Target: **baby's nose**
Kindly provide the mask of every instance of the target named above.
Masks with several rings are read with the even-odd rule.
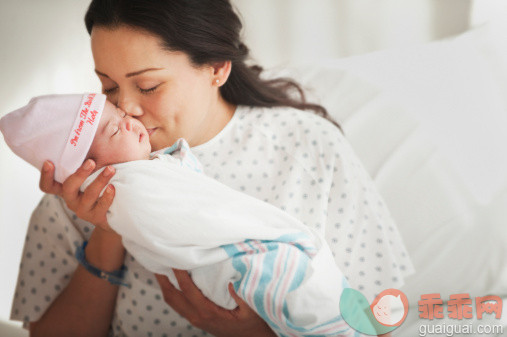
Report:
[[[125,122],[125,126],[127,131],[132,131],[132,120],[129,118],[127,118]]]

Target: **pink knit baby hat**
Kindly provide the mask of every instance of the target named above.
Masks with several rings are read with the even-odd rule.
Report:
[[[40,170],[45,160],[51,160],[55,165],[55,180],[61,183],[81,166],[91,145],[97,129],[106,100],[106,96],[99,93],[88,93],[84,94],[48,95],[32,98],[27,105],[9,113],[0,119],[0,130],[3,134],[6,142],[13,152]]]

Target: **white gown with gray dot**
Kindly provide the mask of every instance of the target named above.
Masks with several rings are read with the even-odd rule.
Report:
[[[351,286],[361,291],[370,302],[381,291],[388,288],[400,288],[404,283],[404,277],[412,274],[414,270],[396,226],[375,186],[344,137],[331,123],[311,113],[288,108],[254,108],[239,106],[232,119],[218,135],[206,143],[191,149],[203,165],[205,174],[239,191],[253,196],[279,207],[325,235],[338,266],[346,276]],[[66,286],[77,265],[74,255],[75,248],[90,237],[93,225],[77,218],[59,197],[45,195],[32,215],[26,240],[10,319],[23,321],[25,328],[30,321],[37,321]],[[201,336],[210,334],[193,327],[165,303],[155,277],[140,265],[127,253],[125,264],[128,269],[126,280],[133,288],[120,287],[110,336],[182,336]]]

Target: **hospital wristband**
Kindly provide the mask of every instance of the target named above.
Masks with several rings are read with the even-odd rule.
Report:
[[[82,245],[76,248],[75,256],[79,263],[89,272],[93,275],[102,279],[106,280],[110,283],[114,285],[122,285],[130,288],[130,285],[124,282],[123,281],[126,268],[123,264],[121,268],[122,269],[111,272],[106,272],[99,269],[89,264],[86,259],[85,252],[85,248],[88,242],[84,241]]]

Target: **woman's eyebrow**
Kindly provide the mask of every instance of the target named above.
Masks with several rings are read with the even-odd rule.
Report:
[[[96,74],[104,77],[109,78],[109,76],[101,72],[96,69],[95,70]]]
[[[127,79],[129,77],[135,76],[148,71],[152,71],[161,70],[165,68],[147,68],[145,69],[133,72],[126,74]]]
[[[128,73],[125,75],[127,78],[141,74],[145,72],[150,71],[162,70],[165,68],[147,68],[141,70],[129,73]],[[96,69],[95,68],[95,72],[99,75],[104,77],[109,78],[109,76],[107,74],[103,73]]]

